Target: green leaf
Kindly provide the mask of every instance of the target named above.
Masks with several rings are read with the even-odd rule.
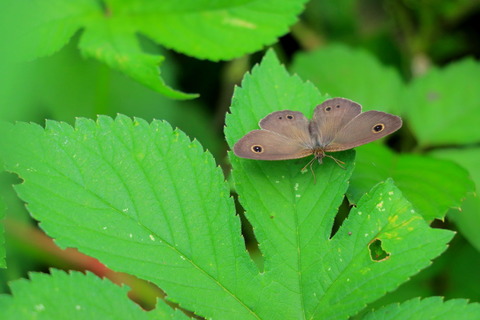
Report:
[[[444,250],[453,232],[430,228],[390,180],[375,187],[361,199],[335,235],[331,234],[336,211],[343,199],[353,167],[354,151],[334,154],[347,163],[345,171],[328,158],[323,165],[315,167],[318,182],[314,185],[311,173],[301,174],[294,161],[263,162],[240,159],[231,154],[234,178],[240,200],[253,227],[264,257],[264,269],[261,273],[246,252],[228,186],[210,154],[203,151],[198,142],[192,142],[181,132],[160,121],[149,124],[140,119],[132,120],[123,116],[112,119],[101,115],[96,122],[79,118],[74,128],[64,123],[48,121],[45,129],[33,124],[20,123],[8,126],[1,131],[0,149],[4,151],[5,168],[19,174],[24,181],[16,190],[40,225],[61,246],[76,247],[112,268],[150,281],[165,290],[169,299],[205,318],[269,319],[280,315],[286,319],[343,319],[358,313],[366,305],[392,290],[425,267]],[[323,99],[313,86],[287,74],[271,50],[235,93],[235,100],[226,130],[230,144],[240,137],[257,112],[263,116],[275,101],[290,106],[299,100],[298,108],[311,108]],[[241,108],[250,102],[261,111]],[[243,123],[238,114],[250,115]]]
[[[105,279],[101,279],[91,273],[83,274],[79,272],[66,272],[50,269],[51,274],[30,273],[30,281],[23,279],[14,281],[10,284],[12,295],[0,295],[0,309],[2,313],[2,319],[59,319],[65,317],[72,319],[159,319],[159,315],[164,319],[189,319],[182,312],[172,309],[162,300],[158,301],[159,308],[147,313],[127,297],[129,288],[125,286],[120,287]]]
[[[282,318],[303,318],[342,319],[359,312],[363,306],[395,288],[410,276],[429,264],[430,260],[446,249],[445,244],[453,235],[450,231],[430,229],[423,219],[414,210],[391,181],[380,185],[362,199],[336,234],[331,238],[334,217],[348,186],[348,179],[353,169],[353,151],[338,153],[339,158],[347,163],[345,171],[329,159],[316,168],[317,184],[313,184],[312,174],[300,174],[301,161],[258,161],[239,158],[230,153],[235,186],[247,217],[252,225],[264,258],[264,280],[281,284]],[[236,89],[225,131],[230,146],[245,133],[256,128],[259,119],[272,111],[287,108],[303,111],[308,114],[319,101],[319,96],[310,83],[303,83],[297,76],[289,76],[270,50],[259,66],[255,67],[251,75],[246,75],[241,88]],[[375,242],[377,251],[385,251],[385,260],[373,255],[371,244]],[[263,299],[261,303],[271,303],[270,299]]]
[[[480,193],[480,169],[478,165],[478,159],[480,159],[480,148],[468,148],[462,149],[456,148],[454,149],[442,149],[431,152],[431,155],[443,159],[447,159],[455,162],[467,169],[476,186],[475,193],[473,194],[469,194],[466,199],[462,204],[462,211],[451,210],[448,215],[449,219],[453,220],[461,232],[476,249],[480,252],[480,236],[478,232],[480,229],[480,200],[478,196]]]
[[[468,58],[449,65],[443,69],[431,68],[427,74],[414,80],[411,84],[403,100],[407,120],[410,127],[418,141],[420,147],[424,148],[452,144],[466,144],[480,141],[480,130],[475,130],[480,120],[480,110],[478,102],[480,98],[480,84],[478,77],[480,70],[480,63],[472,59]]]
[[[480,314],[480,304],[476,303],[468,303],[468,300],[462,299],[456,299],[445,301],[440,297],[431,297],[421,300],[418,298],[413,299],[400,304],[392,304],[382,308],[377,311],[373,311],[365,316],[363,319],[368,320],[383,319],[381,320],[396,319],[409,319],[413,320],[418,319],[454,319],[459,320],[478,319],[478,315]]]
[[[41,1],[30,2],[7,0],[0,7],[0,37],[3,43],[11,43],[10,55],[17,59],[31,59],[51,54],[59,50],[78,30],[83,29],[79,46],[83,54],[93,57],[122,72],[150,88],[171,98],[180,99],[191,99],[199,95],[178,92],[166,85],[160,75],[159,66],[164,59],[161,55],[148,53],[142,50],[137,34],[142,34],[161,45],[200,59],[227,60],[260,50],[266,45],[274,44],[279,37],[287,33],[291,24],[295,23],[307,0],[276,0],[254,1],[249,0],[191,1],[179,1],[167,0],[154,2],[143,0],[117,1],[113,0],[105,1],[103,8],[94,0],[71,1],[67,0]]]
[[[109,19],[98,19],[90,23],[81,38],[79,47],[86,56],[93,57],[105,63],[112,68],[119,70],[137,81],[166,96],[177,99],[189,99],[197,97],[199,94],[188,94],[177,91],[166,85],[160,76],[160,71],[159,66],[164,60],[164,56],[144,53],[138,40],[135,35],[135,31],[130,24],[129,20],[124,17],[118,18],[112,17]]]
[[[468,192],[473,191],[474,186],[466,170],[452,162],[431,157],[409,154],[395,154],[386,147],[376,144],[370,144],[357,148],[357,166],[351,180],[351,186],[348,192],[349,200],[354,203],[375,184],[388,178],[392,177],[398,187],[424,217],[428,221],[438,218],[443,219],[449,208],[459,208]]]
[[[430,260],[437,256],[446,249],[446,243],[453,237],[454,233],[450,231],[430,228],[396,187],[389,180],[376,186],[358,202],[358,206],[351,210],[348,218],[331,240],[323,239],[328,243],[327,250],[322,255],[322,260],[311,266],[313,272],[317,272],[324,275],[319,280],[320,287],[325,289],[325,296],[319,299],[319,303],[315,309],[322,318],[344,318],[361,310],[365,304],[375,300],[404,282],[412,275],[430,264]],[[376,242],[387,255],[383,260],[373,256],[372,244]]]
[[[260,50],[263,46],[275,43],[278,37],[285,34],[289,31],[289,27],[297,21],[297,15],[301,13],[307,0],[265,0],[261,1],[241,0],[218,0],[213,2],[208,0],[186,1],[165,1],[149,2],[142,0],[133,0],[125,5],[123,1],[110,1],[111,5],[119,8],[126,15],[133,18],[138,31],[144,34],[169,48],[201,59],[220,60],[227,60]]]
[[[86,0],[68,1],[62,0],[40,1],[27,1],[3,0],[0,5],[0,42],[9,44],[1,47],[7,51],[7,54],[13,57],[17,60],[31,60],[38,57],[50,55],[60,50],[63,46],[67,44],[73,35],[90,19],[102,11],[97,0]]]
[[[235,317],[245,319],[254,318],[257,311],[276,306],[256,305],[262,292],[261,278],[255,265],[248,256],[240,232],[240,221],[235,214],[233,201],[229,196],[229,188],[210,154],[204,152],[198,142],[191,142],[180,130],[172,130],[166,122],[154,121],[150,125],[140,119],[133,120],[119,115],[115,120],[102,116],[95,122],[78,118],[75,129],[64,123],[48,121],[45,130],[34,124],[19,123],[2,133],[1,149],[5,151],[6,169],[18,173],[24,181],[16,190],[40,225],[61,247],[75,247],[84,253],[95,257],[114,270],[125,272],[150,281],[165,290],[170,300],[178,302],[184,307],[206,317],[219,318]]]
[[[365,110],[373,109],[396,113],[402,112],[402,106],[398,103],[404,91],[404,85],[396,69],[382,65],[372,54],[360,49],[354,49],[341,45],[330,45],[308,53],[296,53],[292,66],[292,71],[296,72],[303,78],[311,81],[324,92],[332,96],[346,97],[362,104]]]

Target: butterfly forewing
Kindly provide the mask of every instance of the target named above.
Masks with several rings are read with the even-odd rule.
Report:
[[[238,156],[244,158],[260,160],[284,160],[301,158],[312,154],[312,150],[299,142],[271,131],[267,130],[253,130],[236,143],[234,147],[234,153]]]
[[[342,98],[334,98],[326,101],[316,107],[314,113],[310,126],[310,130],[316,137],[317,141],[320,146],[326,146],[331,142],[339,131],[353,119],[361,113],[361,105],[350,100]]]
[[[333,140],[325,149],[325,151],[340,151],[349,149],[377,140],[398,130],[402,125],[402,121],[400,117],[390,114],[378,111],[367,111],[359,115],[352,120],[337,133]]]

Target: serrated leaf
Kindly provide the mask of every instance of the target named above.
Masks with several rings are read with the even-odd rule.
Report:
[[[97,258],[114,270],[125,272],[150,281],[165,290],[170,300],[178,302],[184,307],[206,317],[219,318],[237,317],[244,319],[254,318],[256,313],[271,306],[257,306],[258,296],[262,294],[261,280],[256,267],[247,254],[240,232],[240,220],[235,216],[234,205],[222,174],[209,153],[205,153],[197,141],[192,142],[181,132],[160,121],[149,124],[140,119],[133,120],[119,115],[115,120],[102,116],[95,122],[79,118],[74,129],[65,123],[48,121],[45,130],[36,125],[20,123],[3,132],[1,146],[6,156],[5,161],[7,169],[18,173],[25,182],[15,187],[17,192],[28,204],[28,209],[48,234],[62,247],[76,247],[81,251]]]
[[[323,318],[345,318],[361,310],[365,304],[374,301],[389,291],[393,290],[411,276],[430,264],[430,260],[437,256],[446,249],[446,243],[455,235],[451,231],[429,228],[425,221],[418,215],[396,186],[389,180],[376,186],[358,202],[358,206],[351,210],[348,218],[331,240],[323,239],[328,242],[327,251],[322,251],[321,260],[311,267],[312,271],[324,275],[317,280],[325,295],[317,295],[318,303],[315,308],[314,315]],[[373,255],[372,245],[375,241],[387,255],[385,259],[379,259]]]
[[[433,68],[425,75],[416,79],[410,84],[407,95],[402,99],[405,109],[406,117],[410,127],[419,143],[420,147],[442,146],[452,144],[464,144],[480,142],[480,130],[475,130],[480,120],[480,110],[479,106],[480,94],[480,83],[477,78],[480,71],[480,62],[468,58],[449,65],[443,69]]]
[[[335,215],[345,193],[352,170],[354,153],[349,151],[337,155],[348,164],[344,171],[329,159],[316,168],[317,184],[313,184],[313,177],[309,174],[302,175],[299,170],[302,166],[296,161],[258,161],[239,158],[230,153],[235,185],[240,200],[253,227],[264,258],[264,276],[266,280],[280,284],[283,305],[282,318],[333,319],[343,319],[360,311],[365,305],[397,287],[409,277],[429,264],[430,260],[445,250],[446,244],[452,236],[452,232],[431,229],[390,181],[375,188],[370,195],[364,197],[335,236],[330,239]],[[303,111],[312,110],[320,96],[309,83],[304,83],[296,76],[289,76],[279,64],[273,53],[269,52],[260,65],[254,68],[251,75],[246,75],[241,88],[236,89],[225,131],[230,146],[245,133],[255,128],[259,119],[272,111],[286,108]],[[376,252],[384,251],[389,257],[383,260],[371,256],[374,248],[369,245],[376,240],[382,241],[376,245]],[[264,299],[262,303],[270,303],[271,299]]]
[[[478,165],[478,161],[480,158],[480,148],[466,148],[464,149],[456,148],[454,149],[441,149],[431,152],[431,155],[438,158],[451,160],[459,164],[468,170],[469,173],[476,186],[475,193],[469,194],[466,199],[462,204],[462,211],[452,210],[448,213],[448,218],[454,221],[462,233],[475,248],[480,252],[480,236],[478,232],[480,229],[480,200],[478,196],[480,193],[480,169]]]
[[[163,301],[159,300],[157,304],[163,307],[147,313],[127,297],[129,288],[125,286],[120,287],[105,279],[101,279],[91,273],[83,274],[79,272],[73,272],[67,273],[52,269],[50,274],[30,273],[30,281],[23,279],[14,281],[10,285],[12,296],[6,295],[0,295],[0,308],[3,319],[59,319],[63,318],[74,319],[159,319],[159,315],[164,319],[189,319],[184,314],[171,308]],[[162,309],[166,312],[158,312]]]
[[[378,110],[396,113],[402,112],[403,108],[399,103],[400,98],[404,92],[404,85],[398,72],[392,68],[383,65],[372,55],[362,49],[354,49],[341,45],[329,45],[308,53],[299,53],[295,55],[291,70],[296,72],[304,79],[310,80],[323,92],[332,96],[346,97],[359,102],[363,105],[364,110]]]
[[[351,186],[348,192],[350,201],[354,203],[375,184],[388,178],[392,177],[398,187],[426,220],[430,221],[436,218],[443,219],[449,208],[459,208],[468,192],[472,192],[474,186],[466,170],[452,162],[419,155],[407,154],[395,154],[386,147],[376,144],[369,144],[356,149],[358,154],[356,168],[351,180]]]
[[[422,300],[418,298],[413,299],[400,304],[391,304],[368,314],[362,319],[369,320],[373,320],[377,319],[385,320],[396,319],[400,320],[407,319],[411,320],[432,319],[442,320],[440,319],[473,320],[478,319],[480,312],[480,304],[476,303],[468,303],[468,300],[462,299],[453,299],[445,302],[441,297],[430,297]]]
[[[37,125],[20,123],[1,131],[0,149],[5,151],[5,162],[7,169],[18,173],[25,182],[15,188],[44,230],[62,246],[72,246],[99,259],[113,269],[126,272],[155,283],[167,292],[168,298],[204,317],[223,319],[268,319],[278,317],[284,319],[344,319],[357,313],[366,305],[397,286],[426,266],[444,250],[453,232],[430,228],[390,180],[379,185],[361,199],[337,233],[331,236],[335,213],[343,198],[353,166],[354,151],[338,153],[338,157],[347,162],[345,171],[329,159],[315,168],[318,182],[314,186],[311,174],[301,174],[293,161],[279,161],[262,164],[230,155],[239,198],[246,209],[265,258],[264,270],[260,273],[246,252],[228,187],[210,154],[204,152],[197,142],[192,142],[182,133],[159,121],[148,123],[119,116],[114,120],[103,116],[96,122],[78,118],[75,129],[63,123],[48,121],[45,130]],[[236,92],[235,101],[226,131],[231,145],[247,126],[254,126],[247,115],[245,126],[237,114],[256,115],[253,110],[241,111],[240,105],[265,107],[257,102],[266,101],[266,108],[275,108],[272,103],[299,101],[303,109],[321,102],[321,97],[313,86],[287,74],[270,51],[267,56]],[[247,161],[255,168],[247,172]]]

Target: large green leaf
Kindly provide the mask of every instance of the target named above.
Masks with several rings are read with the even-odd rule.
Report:
[[[295,23],[307,0],[219,0],[215,1],[205,0],[198,0],[162,1],[150,2],[142,0],[130,0],[126,6],[122,0],[110,0],[112,7],[118,8],[122,14],[133,18],[135,24],[139,32],[145,34],[159,43],[175,50],[195,57],[213,60],[230,59],[259,50],[262,46],[274,43],[278,37],[288,32],[289,26]]]
[[[395,154],[386,147],[376,144],[370,144],[358,148],[357,167],[352,177],[351,186],[348,192],[350,200],[355,203],[361,196],[377,183],[391,177],[400,189],[428,222],[436,218],[443,219],[449,208],[460,208],[467,193],[474,191],[474,185],[465,169],[452,162],[431,157],[411,154]]]
[[[3,320],[18,319],[26,320],[31,319],[143,319],[190,319],[180,311],[171,309],[164,301],[158,300],[157,309],[147,313],[127,297],[129,288],[125,286],[120,287],[105,279],[101,279],[91,273],[84,274],[77,272],[68,273],[52,269],[50,274],[30,273],[30,281],[23,279],[15,281],[10,284],[13,296],[5,295],[0,295],[0,310]]]
[[[418,142],[420,147],[442,146],[452,144],[480,143],[480,131],[477,127],[480,120],[480,82],[478,78],[480,71],[480,63],[472,59],[465,59],[449,65],[443,69],[433,68],[425,75],[414,80],[410,85],[406,94],[402,100],[405,109],[406,119]]]
[[[373,109],[397,113],[402,112],[402,107],[399,103],[399,99],[403,95],[404,85],[397,71],[390,67],[384,66],[373,56],[364,50],[351,48],[341,45],[329,45],[308,53],[299,53],[295,56],[292,67],[292,71],[297,72],[302,78],[310,80],[323,92],[333,96],[347,97],[362,104],[365,110]]]
[[[142,34],[164,46],[197,58],[215,60],[227,60],[260,50],[263,46],[275,43],[278,37],[288,32],[288,27],[295,22],[306,0],[222,0],[218,1],[202,0],[193,1],[187,0],[176,1],[172,0],[154,1],[140,0],[118,1],[104,1],[103,7],[95,0],[70,1],[66,0],[42,1],[26,1],[7,0],[0,3],[0,39],[2,43],[8,43],[9,55],[17,59],[31,59],[51,54],[63,47],[78,30],[83,29],[79,45],[83,54],[93,57],[126,74],[144,85],[169,97],[179,99],[191,99],[198,95],[179,92],[166,85],[160,75],[159,65],[164,59],[163,55],[146,52],[142,48],[137,34]]]
[[[246,251],[240,232],[240,221],[235,213],[228,186],[210,154],[203,151],[198,142],[192,142],[181,132],[160,121],[149,124],[140,119],[132,120],[123,116],[113,119],[103,116],[96,121],[78,119],[75,128],[63,123],[48,121],[45,129],[33,124],[18,123],[4,128],[0,145],[7,169],[17,173],[23,180],[16,190],[40,225],[62,247],[74,247],[98,259],[114,270],[125,272],[150,281],[165,290],[167,298],[203,317],[218,319],[344,319],[353,315],[427,266],[442,252],[453,235],[450,231],[430,228],[390,179],[376,186],[360,200],[338,231],[332,236],[333,219],[346,191],[354,160],[354,151],[334,154],[347,163],[345,171],[328,157],[323,165],[315,166],[317,185],[309,172],[302,174],[299,169],[309,160],[265,162],[237,158],[231,154],[235,187],[252,225],[264,258],[264,270],[260,272]],[[226,131],[230,145],[254,126],[255,121],[271,108],[313,109],[322,98],[311,84],[305,84],[297,77],[289,75],[270,51],[236,92]],[[92,291],[78,287],[86,295]],[[44,286],[45,295],[52,288]]]
[[[139,119],[133,120],[119,115],[115,120],[102,116],[95,122],[79,118],[74,129],[65,123],[49,121],[45,130],[36,125],[20,123],[3,132],[1,146],[5,152],[7,169],[18,173],[25,182],[16,187],[17,192],[28,204],[28,208],[44,230],[62,247],[75,247],[96,258],[115,270],[129,273],[155,283],[167,292],[169,298],[187,308],[207,317],[223,318],[229,316],[248,319],[253,313],[252,308],[262,292],[258,271],[246,252],[240,232],[240,221],[234,214],[234,205],[220,170],[209,153],[205,153],[198,142],[191,142],[181,131],[173,130],[166,122],[156,121],[149,124]]]
[[[288,290],[283,293],[284,306],[282,310],[284,318],[333,319],[343,319],[360,311],[366,303],[370,302],[396,287],[414,273],[429,264],[429,260],[445,250],[445,244],[452,236],[451,232],[429,229],[423,220],[390,181],[375,188],[360,201],[340,230],[331,238],[333,220],[348,185],[348,179],[353,169],[354,152],[334,154],[346,162],[346,171],[329,159],[315,168],[317,185],[309,172],[303,174],[299,171],[308,160],[292,161],[259,161],[239,158],[231,153],[232,172],[239,199],[246,210],[246,215],[253,227],[265,260],[265,278],[281,283]],[[273,53],[269,52],[260,65],[255,67],[251,75],[247,75],[239,88],[235,92],[225,131],[230,146],[248,131],[256,128],[259,119],[272,111],[286,108],[303,111],[309,116],[321,97],[309,83],[303,83],[297,76],[289,76],[279,64]],[[374,249],[388,252],[390,258],[380,261],[372,257]]]

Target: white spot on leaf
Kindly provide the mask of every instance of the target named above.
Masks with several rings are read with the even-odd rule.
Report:
[[[375,206],[380,210],[383,206],[384,202],[382,201]]]
[[[224,24],[228,24],[233,26],[240,27],[247,29],[255,29],[257,28],[256,24],[254,24],[248,21],[241,19],[229,17],[228,17],[223,20]]]
[[[45,310],[45,306],[43,304],[39,304],[34,306],[35,310],[35,311],[40,312]]]

